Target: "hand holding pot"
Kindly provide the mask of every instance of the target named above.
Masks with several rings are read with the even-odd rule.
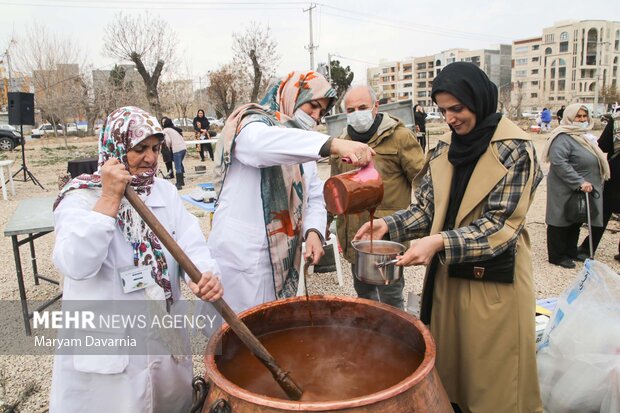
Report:
[[[429,265],[434,255],[445,248],[441,234],[435,234],[411,242],[409,249],[402,255],[397,257],[398,259],[395,265],[399,266],[422,265]]]
[[[373,229],[372,240],[378,240],[382,239],[384,235],[388,232],[388,227],[386,222],[382,219],[373,219]],[[366,222],[357,232],[353,240],[371,240],[370,226],[370,222]]]
[[[343,158],[349,159],[352,164],[357,167],[365,166],[371,161],[373,156],[376,154],[374,150],[364,143],[337,138],[332,140],[330,151],[332,155],[337,155]]]

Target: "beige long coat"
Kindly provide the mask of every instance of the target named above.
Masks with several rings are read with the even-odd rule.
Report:
[[[525,227],[518,236],[515,279],[513,284],[475,281],[448,277],[447,266],[440,264],[436,273],[430,329],[437,343],[437,368],[451,401],[459,404],[464,412],[487,413],[542,412],[535,355],[535,302],[529,237]],[[455,228],[463,227],[480,217],[488,195],[508,172],[499,161],[493,142],[512,138],[530,140],[524,132],[511,122],[503,119],[498,126],[488,149],[480,158],[471,177],[455,221]],[[441,233],[447,211],[453,168],[448,160],[447,151],[430,162],[435,201],[435,212],[430,234]],[[532,185],[535,174],[532,166],[526,187],[515,211],[506,221],[503,229],[488,237],[491,246],[506,242],[523,223],[533,197]],[[530,159],[534,160],[534,154],[530,150]]]

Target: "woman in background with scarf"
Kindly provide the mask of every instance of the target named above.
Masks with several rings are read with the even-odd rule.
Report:
[[[326,227],[326,212],[323,197],[323,182],[318,178],[316,159],[334,154],[349,157],[355,165],[366,165],[374,153],[365,143],[333,139],[326,135],[311,130],[329,110],[336,100],[336,92],[320,73],[311,72],[292,72],[270,90],[260,105],[250,104],[238,108],[227,120],[216,149],[216,172],[221,178],[221,182],[215,184],[218,195],[209,246],[222,271],[224,288],[233,294],[225,298],[234,311],[239,312],[262,303],[296,295],[302,242],[306,241],[306,259],[316,264],[323,254],[323,243]]]
[[[546,214],[548,259],[550,263],[566,268],[576,268],[575,259],[584,260],[589,257],[589,247],[578,250],[579,233],[582,223],[569,222],[565,210],[566,206],[575,190],[589,193],[590,201],[591,220],[593,231],[600,231],[603,226],[603,181],[610,178],[609,166],[605,155],[598,146],[596,138],[590,132],[593,126],[587,107],[577,102],[566,107],[561,123],[553,132],[545,147],[544,160],[550,163],[547,184],[547,205]]]
[[[530,137],[517,126],[497,112],[498,89],[482,70],[470,63],[459,62],[447,65],[433,81],[432,97],[452,131],[451,137],[442,137],[434,149],[416,193],[417,203],[390,216],[374,221],[374,239],[380,239],[386,234],[394,241],[415,240],[395,265],[427,265],[422,297],[421,320],[429,325],[437,346],[437,369],[456,412],[497,413],[542,412],[537,375],[535,345],[535,301],[529,240],[525,227],[526,215],[542,176]],[[356,233],[356,239],[370,239],[370,226],[368,222]]]
[[[63,308],[81,302],[95,308],[102,303],[113,315],[116,309],[129,307],[137,311],[138,306],[151,304],[169,315],[183,308],[180,283],[183,274],[177,263],[124,197],[126,185],[131,186],[204,275],[199,283],[188,282],[190,288],[200,299],[214,301],[222,296],[222,287],[216,274],[220,272],[210,254],[196,218],[187,212],[174,186],[164,180],[155,177],[160,146],[163,139],[162,129],[154,117],[137,107],[122,107],[108,115],[99,144],[99,169],[94,175],[80,175],[63,188],[56,202],[54,212],[56,238],[53,255],[54,264],[64,276]],[[153,342],[154,329],[143,327],[149,339],[137,355],[124,346],[92,354],[81,348],[70,354],[57,354],[54,362],[50,406],[50,413],[83,412],[159,412],[188,411],[192,401],[192,369],[191,350],[174,346],[168,355],[155,349],[160,342]],[[143,281],[132,288],[130,283],[138,270]]]
[[[210,122],[205,116],[204,109],[199,109],[197,112],[197,116],[193,120],[193,126],[196,134],[196,138],[201,140],[204,139],[210,139],[209,129],[210,127]],[[214,160],[213,148],[211,143],[204,143],[199,145],[199,152],[201,161],[205,162],[205,157],[204,152],[207,151],[212,161]]]

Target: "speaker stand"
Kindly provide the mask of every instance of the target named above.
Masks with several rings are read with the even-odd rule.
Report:
[[[21,147],[22,153],[22,165],[18,171],[13,174],[14,179],[20,172],[23,172],[23,182],[30,180],[36,185],[42,187],[40,188],[46,190],[34,175],[28,168],[26,163],[25,150],[25,145],[26,141],[23,132],[23,125],[20,124],[20,131],[22,139],[22,143]]]

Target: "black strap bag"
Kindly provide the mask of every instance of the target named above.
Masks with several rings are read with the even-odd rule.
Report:
[[[588,222],[588,214],[586,200],[587,193],[580,190],[577,190],[572,193],[564,207],[564,215],[566,220],[571,223],[576,224],[584,223]],[[590,203],[590,211],[591,215],[596,215],[595,203]],[[592,190],[592,198],[599,198],[599,194],[596,190]]]
[[[479,281],[486,281],[504,283],[514,283],[516,248],[516,244],[502,253],[489,259],[482,261],[461,263],[457,264],[450,264],[448,267],[449,276],[453,278],[460,278]]]

